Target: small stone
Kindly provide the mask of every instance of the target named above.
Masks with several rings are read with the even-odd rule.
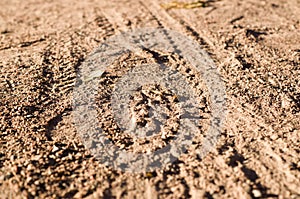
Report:
[[[278,136],[278,135],[274,133],[275,134],[273,134],[269,137],[273,140],[277,140]]]
[[[281,98],[281,107],[284,108],[288,108],[290,105],[290,99],[286,96],[282,97]]]
[[[42,156],[40,155],[36,155],[31,159],[37,161],[41,159]]]
[[[264,84],[266,82],[262,79],[260,78],[256,79],[261,83]]]
[[[261,192],[259,190],[255,189],[253,191],[252,189],[253,196],[256,198],[258,198],[262,196]]]
[[[54,145],[52,149],[53,154],[54,153],[60,149],[55,145]]]
[[[28,172],[29,171],[34,170],[34,168],[32,164],[29,164],[27,167]]]
[[[278,82],[272,78],[268,78],[268,82],[274,87],[278,87]]]

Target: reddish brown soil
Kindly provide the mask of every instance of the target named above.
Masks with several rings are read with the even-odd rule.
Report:
[[[212,2],[206,7],[200,7],[192,9],[172,9],[166,10],[159,5],[167,0],[151,1],[118,0],[112,1],[81,1],[1,0],[0,5],[0,145],[0,198],[197,198],[300,198],[300,30],[300,2],[296,0],[285,1],[281,0],[268,1],[254,0],[223,0]],[[87,56],[107,38],[122,31],[134,29],[140,27],[162,27],[175,30],[192,38],[210,53],[222,75],[226,86],[228,115],[217,146],[202,160],[198,159],[193,150],[179,158],[176,163],[155,172],[139,174],[132,174],[113,170],[98,163],[84,147],[76,131],[72,116],[72,93],[78,67]]]

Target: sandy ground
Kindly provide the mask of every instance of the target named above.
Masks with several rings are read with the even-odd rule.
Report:
[[[205,7],[172,9],[166,10],[159,5],[167,0],[153,1],[115,0],[111,1],[84,1],[0,0],[0,116],[0,198],[7,198],[300,198],[300,48],[300,2],[296,0],[285,1],[281,0],[268,1],[252,0],[223,0],[212,2]],[[177,31],[197,41],[213,58],[222,76],[226,86],[228,115],[217,145],[202,161],[191,151],[181,157],[173,164],[154,172],[134,174],[117,171],[98,163],[84,147],[76,131],[72,116],[72,94],[78,67],[89,54],[106,39],[122,31],[132,30],[141,27],[163,27]]]

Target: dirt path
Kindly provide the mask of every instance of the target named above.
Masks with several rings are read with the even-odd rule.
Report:
[[[16,0],[1,0],[0,5],[0,133],[0,194],[1,198],[147,198],[300,198],[300,66],[300,2],[296,0],[285,1],[233,0],[223,0],[212,2],[206,7],[200,7],[192,9],[163,9],[160,4],[168,1],[136,1],[132,0],[108,1],[47,1],[29,0],[25,2]],[[177,31],[197,41],[210,55],[216,63],[226,85],[228,113],[225,124],[216,148],[202,160],[198,159],[193,150],[181,157],[175,164],[155,172],[136,174],[125,173],[113,170],[98,163],[84,147],[76,131],[72,116],[72,93],[78,68],[84,59],[106,39],[122,31],[131,30],[143,27],[163,27]]]

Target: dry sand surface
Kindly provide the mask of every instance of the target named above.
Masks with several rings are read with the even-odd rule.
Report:
[[[196,6],[190,10],[188,6],[179,6],[168,9],[160,4],[170,2],[166,0],[151,1],[125,0],[104,1],[98,0],[75,1],[53,0],[0,0],[0,166],[0,198],[247,198],[300,198],[300,37],[300,0],[275,0],[271,1],[257,0],[228,0],[212,1],[204,6]],[[216,146],[205,158],[199,160],[194,150],[198,144],[196,139],[189,150],[174,163],[156,171],[136,174],[114,170],[99,163],[84,146],[76,131],[72,114],[73,90],[78,69],[86,57],[106,39],[121,32],[145,27],[164,28],[175,30],[198,42],[201,47],[208,52],[219,70],[226,87],[227,103],[227,115],[225,123]],[[122,63],[134,64],[142,60],[147,61],[147,57],[136,57],[129,55],[122,58]],[[204,115],[209,113],[209,103],[201,102]],[[181,64],[180,58],[174,58],[175,63]],[[111,135],[107,135],[114,139],[123,139]]]

